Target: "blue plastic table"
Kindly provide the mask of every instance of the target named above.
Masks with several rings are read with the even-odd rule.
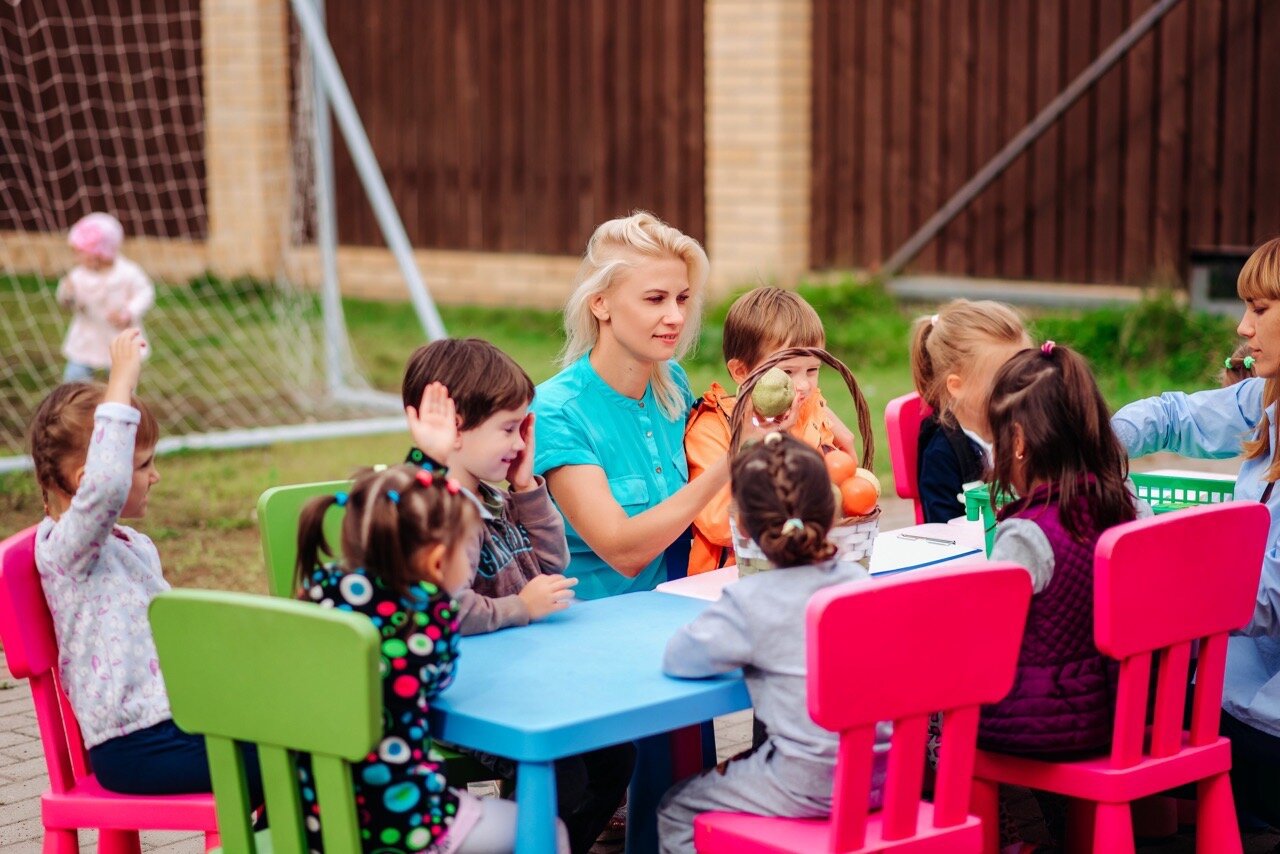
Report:
[[[709,602],[656,592],[644,592],[573,604],[569,609],[530,626],[463,638],[455,683],[436,699],[432,708],[432,731],[442,740],[507,757],[518,763],[518,854],[555,851],[556,788],[553,763],[556,759],[627,741],[643,740],[629,798],[628,849],[632,854],[656,849],[656,803],[671,782],[664,733],[751,706],[741,672],[704,680],[682,680],[665,676],[661,670],[662,651],[675,630],[699,614]]]

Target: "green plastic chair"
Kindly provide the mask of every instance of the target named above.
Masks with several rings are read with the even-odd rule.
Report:
[[[175,722],[185,730],[205,735],[222,847],[229,854],[304,854],[307,850],[299,780],[292,752],[311,754],[317,796],[324,816],[322,831],[326,851],[359,851],[361,846],[350,764],[365,757],[381,737],[382,719],[378,632],[365,616],[278,598],[238,593],[176,589],[159,594],[150,605],[149,616]],[[251,806],[238,741],[257,744],[270,827],[254,836],[249,824]]]
[[[296,592],[294,585],[299,518],[303,507],[313,497],[349,490],[352,484],[351,479],[273,487],[262,493],[257,504],[258,523],[268,578],[269,590],[274,595],[294,599]],[[325,538],[332,548],[340,551],[343,508],[338,508],[325,515]]]
[[[297,555],[298,526],[302,507],[313,497],[349,490],[352,484],[350,480],[331,481],[279,486],[268,489],[260,496],[257,506],[258,520],[270,592],[276,596],[294,598],[296,593],[294,585]],[[456,786],[493,779],[494,773],[474,758],[457,752],[438,742],[434,747],[445,758],[447,778]],[[324,531],[328,545],[340,554],[343,508],[337,506],[326,513]]]

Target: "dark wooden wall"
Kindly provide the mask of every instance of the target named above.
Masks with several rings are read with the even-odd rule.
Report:
[[[130,237],[143,236],[203,239],[207,232],[200,0],[116,0],[109,4],[0,2],[0,230],[62,231],[84,214],[101,209],[117,214]]]
[[[1114,69],[915,259],[910,271],[1081,282],[1144,282],[1183,274],[1189,247],[1255,244],[1280,232],[1280,3],[1275,0],[1185,0]],[[814,0],[814,116],[811,262],[817,268],[875,265],[881,262],[1153,2],[1144,0]]]
[[[346,0],[327,4],[328,24],[340,63],[413,245],[424,248],[570,254],[579,254],[598,222],[645,207],[697,238],[705,238],[703,3],[684,0]],[[380,245],[384,242],[342,144],[336,151],[339,238],[342,243]]]

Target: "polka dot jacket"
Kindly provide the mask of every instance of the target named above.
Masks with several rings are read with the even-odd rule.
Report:
[[[429,700],[450,684],[458,651],[458,619],[455,602],[432,583],[418,582],[402,596],[360,569],[347,571],[336,565],[316,568],[300,597],[320,604],[366,615],[382,635],[383,737],[371,753],[353,768],[355,798],[365,853],[435,852],[458,815],[459,797],[447,787],[443,758],[434,750],[428,727]],[[321,851],[319,811],[309,765],[302,756],[299,763],[309,848]],[[470,828],[455,827],[463,835]]]

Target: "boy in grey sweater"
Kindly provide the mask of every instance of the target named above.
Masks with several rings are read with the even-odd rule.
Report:
[[[407,460],[443,477],[446,472],[478,503],[485,526],[475,542],[467,546],[472,570],[471,584],[455,593],[462,635],[479,634],[527,624],[570,606],[576,579],[562,575],[570,560],[562,516],[552,502],[543,479],[533,474],[533,415],[528,411],[535,389],[526,372],[502,351],[481,339],[448,339],[420,347],[408,361],[401,391],[414,446]],[[573,854],[588,852],[624,794],[634,763],[634,746],[625,744],[557,761],[556,765],[559,814],[568,829]],[[504,758],[467,751],[506,781],[515,778],[515,764]],[[493,485],[506,480],[508,491]]]

